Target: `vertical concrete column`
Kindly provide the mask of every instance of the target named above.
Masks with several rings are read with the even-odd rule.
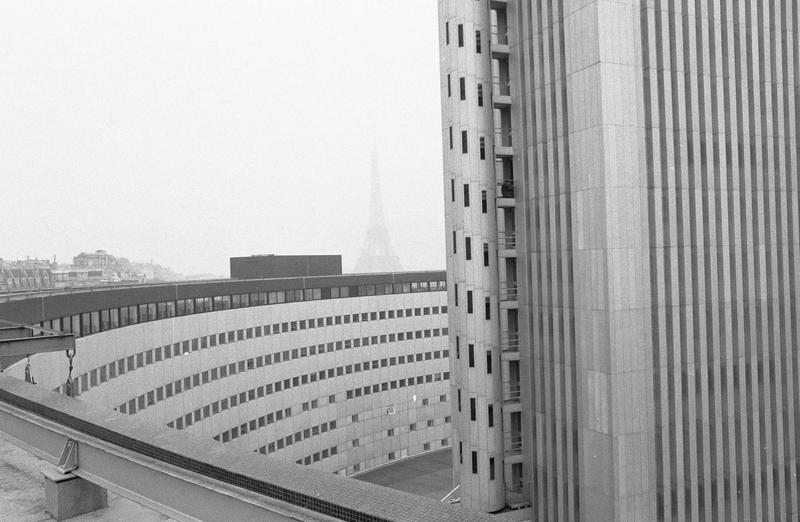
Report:
[[[83,479],[71,473],[63,474],[50,467],[41,470],[45,480],[45,490],[46,510],[54,519],[59,521],[108,507],[106,490]]]
[[[497,246],[497,215],[495,206],[494,123],[492,92],[491,26],[489,0],[439,0],[440,45],[445,204],[451,373],[451,401],[453,408],[454,473],[461,488],[462,503],[475,510],[495,511],[505,507],[505,491],[503,479],[503,435],[501,419],[502,387],[500,376],[497,261],[494,255],[489,267],[483,264],[483,244],[495,253]],[[493,426],[488,427],[488,405],[493,405]],[[492,373],[488,373],[487,352],[491,353]],[[490,306],[489,320],[485,314],[487,298]],[[473,403],[475,416],[470,415]]]
[[[565,17],[567,77],[572,165],[571,186],[574,257],[576,330],[579,400],[579,438],[581,521],[655,520],[654,445],[650,324],[649,253],[646,170],[642,153],[643,121],[638,0],[597,0],[593,1],[568,1]]]

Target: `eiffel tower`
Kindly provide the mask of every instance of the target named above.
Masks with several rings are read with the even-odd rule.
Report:
[[[371,154],[371,186],[369,220],[364,245],[354,269],[354,273],[385,272],[394,272],[402,270],[399,258],[395,253],[390,243],[383,212],[378,165],[378,152],[374,148]]]

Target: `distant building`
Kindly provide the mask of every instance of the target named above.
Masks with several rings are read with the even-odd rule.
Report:
[[[108,268],[115,269],[117,265],[117,259],[103,250],[98,250],[93,253],[87,253],[83,252],[73,258],[73,266],[80,268]]]
[[[245,279],[334,275],[342,275],[342,255],[254,255],[246,257],[230,257],[230,271],[232,279]]]
[[[52,266],[49,260],[35,259],[20,260],[11,262],[0,259],[0,292],[7,292],[31,290],[49,288],[53,286],[52,275]]]

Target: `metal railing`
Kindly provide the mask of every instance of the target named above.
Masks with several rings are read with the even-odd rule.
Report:
[[[509,332],[501,335],[500,343],[502,351],[507,352],[515,352],[519,351],[520,344],[518,332]]]
[[[498,248],[502,250],[505,249],[516,249],[516,237],[515,233],[498,233],[498,239],[497,237],[498,244]]]
[[[490,25],[490,41],[492,45],[509,45],[509,26],[504,26],[504,30],[501,31],[497,24],[492,24],[494,25]]]
[[[505,436],[504,441],[504,449],[506,453],[517,453],[522,451],[523,444],[522,441],[522,435],[519,433],[510,433]]]
[[[518,296],[518,286],[516,282],[501,282],[499,286],[500,294],[500,301],[513,301],[517,300]]]
[[[519,383],[506,383],[503,388],[503,395],[504,401],[509,402],[516,402],[520,400],[521,392],[521,387]]]

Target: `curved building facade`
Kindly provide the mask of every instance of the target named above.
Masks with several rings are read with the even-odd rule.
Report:
[[[446,225],[447,231],[447,271],[451,278],[449,307],[451,335],[452,378],[453,416],[455,425],[453,463],[463,503],[473,509],[492,512],[506,506],[506,486],[503,477],[512,475],[510,466],[521,463],[519,452],[504,452],[520,445],[505,438],[514,436],[504,426],[508,426],[515,405],[509,404],[504,415],[502,367],[508,366],[508,340],[508,304],[502,298],[513,285],[514,273],[508,278],[506,269],[514,260],[508,247],[513,237],[513,209],[504,209],[497,202],[502,193],[503,168],[494,164],[507,160],[493,152],[506,143],[495,125],[493,95],[502,92],[496,87],[498,62],[490,44],[494,27],[487,0],[465,2],[439,0]]]
[[[80,398],[153,422],[331,472],[350,475],[391,461],[450,446],[449,359],[446,290],[443,272],[406,273],[201,282],[131,287],[47,295],[0,304],[0,318],[77,334],[72,378]],[[70,363],[63,352],[34,355],[30,359],[32,374],[40,386],[63,391]],[[5,371],[22,379],[26,361],[19,361]]]

